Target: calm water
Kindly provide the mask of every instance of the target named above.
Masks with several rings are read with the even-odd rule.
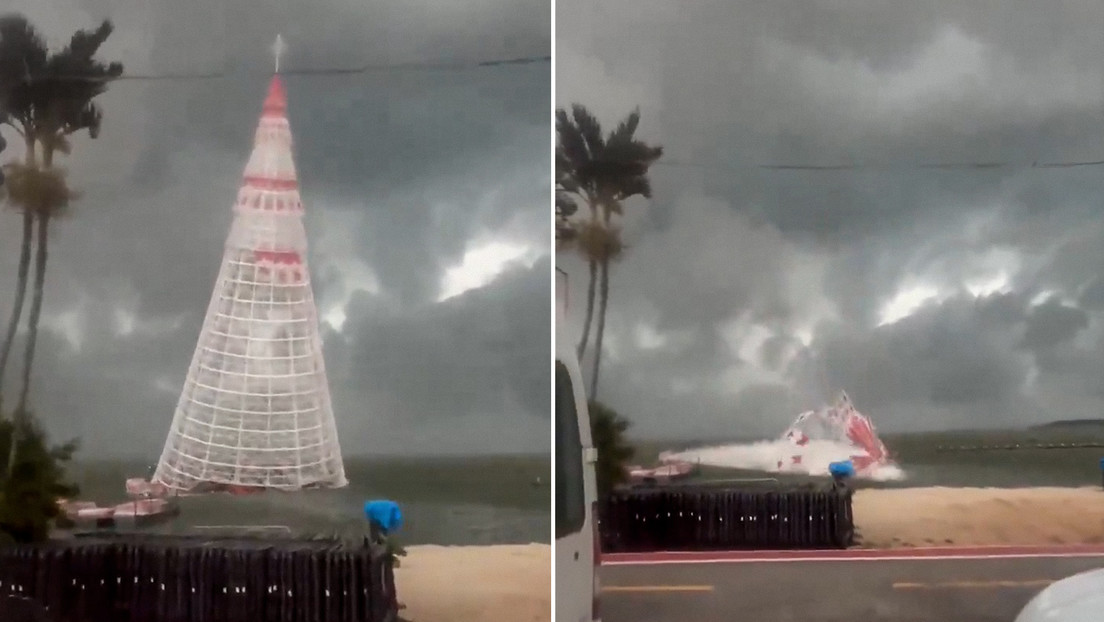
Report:
[[[958,486],[1005,487],[1049,486],[1100,486],[1102,481],[1100,462],[1104,455],[1104,448],[1033,449],[1022,446],[1040,443],[1093,443],[1104,444],[1104,425],[1091,426],[1059,427],[1050,429],[942,432],[938,433],[883,435],[883,440],[907,477],[900,482],[855,482],[858,487]],[[651,464],[662,449],[677,449],[727,443],[711,439],[705,442],[683,441],[652,441],[638,444],[637,462]],[[763,473],[727,469],[703,468],[699,477],[708,479],[752,477],[763,477]],[[949,447],[978,446],[999,446],[1020,444],[1021,449],[969,450],[948,450]],[[799,483],[816,479],[802,476],[773,476],[783,481]],[[745,442],[758,439],[741,439],[727,442]]]
[[[365,527],[362,509],[365,500],[385,498],[398,502],[405,519],[399,538],[403,544],[438,544],[449,545],[550,542],[550,460],[546,455],[466,458],[398,458],[346,459],[345,466],[350,485],[345,489],[291,493],[275,492],[249,496],[214,495],[181,499],[181,515],[157,529],[176,532],[191,530],[196,526],[239,525],[284,525],[296,532],[312,534],[357,532]],[[73,465],[72,474],[81,487],[81,498],[103,503],[126,501],[124,482],[127,477],[148,476],[150,464],[137,461],[84,461]]]

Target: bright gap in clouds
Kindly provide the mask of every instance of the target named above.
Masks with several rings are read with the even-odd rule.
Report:
[[[1046,303],[1052,299],[1056,299],[1061,305],[1068,307],[1078,307],[1078,301],[1071,297],[1064,292],[1058,289],[1044,289],[1034,296],[1029,302],[1031,307],[1039,306]]]
[[[1005,293],[1009,290],[1010,280],[1008,273],[1001,272],[991,277],[984,279],[979,279],[967,282],[965,286],[967,290],[972,295],[979,298],[999,293]]]
[[[343,306],[336,305],[325,313],[322,320],[329,325],[334,330],[340,332],[347,317]]]
[[[880,313],[879,327],[895,323],[913,314],[925,304],[939,296],[939,290],[931,286],[925,285],[915,285],[901,290],[884,305]]]
[[[915,313],[928,302],[942,302],[952,295],[933,286],[921,284],[902,289],[881,308],[878,326],[883,326],[895,323]],[[962,287],[971,295],[978,298],[1009,291],[1011,280],[1007,272],[1001,271],[989,276],[966,280]]]
[[[334,209],[327,209],[326,218],[317,220],[316,229],[312,236],[312,277],[319,277],[330,269],[340,274],[339,282],[326,289],[322,297],[315,300],[322,321],[337,331],[341,331],[346,319],[345,309],[354,293],[363,291],[378,295],[381,290],[380,281],[373,267],[360,258],[358,249],[359,241],[357,233],[361,227],[360,217],[356,209],[345,209],[339,206]],[[329,202],[319,201],[319,207],[329,207]],[[314,289],[316,297],[321,292]]]
[[[460,263],[447,269],[442,280],[441,289],[437,301],[440,302],[488,284],[501,274],[510,263],[521,262],[530,267],[541,256],[539,251],[526,245],[499,241],[494,241],[467,250]]]

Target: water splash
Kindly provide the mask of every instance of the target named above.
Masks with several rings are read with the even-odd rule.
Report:
[[[818,476],[828,476],[829,463],[850,459],[855,453],[855,448],[847,443],[825,440],[810,441],[804,448],[799,463],[793,463],[794,447],[788,440],[780,439],[747,443],[731,444],[690,449],[669,454],[669,459],[710,466],[776,473],[798,474]],[[856,471],[856,477],[878,481],[897,481],[905,478],[905,473],[897,464],[888,463],[869,467],[863,471]]]
[[[857,478],[879,481],[892,481],[905,479],[905,472],[890,459],[889,452],[879,437],[871,421],[856,410],[845,393],[841,393],[834,406],[802,413],[779,439],[755,442],[706,447],[664,454],[664,461],[683,461],[705,465],[767,472],[827,476],[831,462],[850,460],[854,465]]]

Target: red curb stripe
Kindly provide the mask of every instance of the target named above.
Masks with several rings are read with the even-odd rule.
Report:
[[[939,547],[888,549],[798,550],[754,551],[714,551],[631,553],[613,553],[603,554],[601,560],[603,565],[638,565],[661,564],[730,563],[832,561],[890,561],[913,560],[1025,558],[1034,557],[1104,557],[1104,545],[1084,544],[1086,545]]]

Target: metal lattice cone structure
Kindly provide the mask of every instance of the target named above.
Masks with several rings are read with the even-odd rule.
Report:
[[[283,85],[278,75],[272,79],[256,133],[254,146],[234,208],[234,218],[217,281],[168,436],[152,481],[176,492],[216,490],[247,491],[269,488],[289,490],[317,487],[339,487],[347,485],[324,364],[317,312],[311,288],[306,256],[307,243]]]

